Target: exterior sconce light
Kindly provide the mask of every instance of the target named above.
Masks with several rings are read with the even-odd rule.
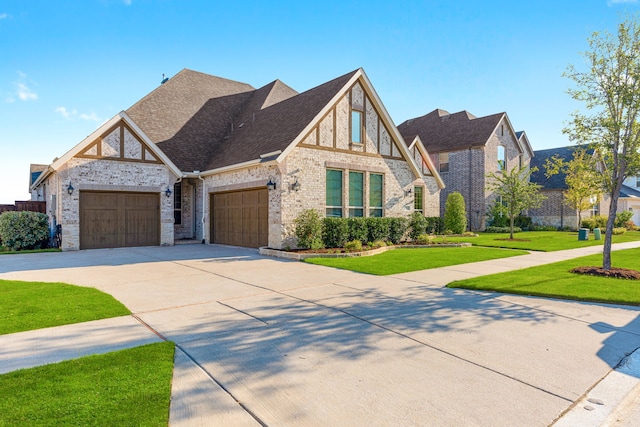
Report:
[[[405,193],[404,191],[405,197],[406,197],[412,194],[412,189],[410,188],[406,190],[405,189]]]
[[[301,186],[301,185],[296,178],[295,182],[291,185],[291,189],[296,192],[300,190]]]
[[[172,193],[172,189],[171,191],[170,187],[167,187],[167,188],[164,193],[165,193],[166,197],[170,197]]]
[[[72,195],[74,190],[74,188],[71,183],[72,182],[70,182],[67,188],[67,193],[70,195]]]
[[[269,176],[269,180],[266,185],[266,186],[269,191],[277,189],[276,188],[276,184],[275,179],[273,176]]]

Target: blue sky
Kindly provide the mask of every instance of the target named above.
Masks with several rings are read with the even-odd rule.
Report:
[[[0,204],[28,199],[28,170],[30,162],[48,164],[65,153],[105,121],[131,105],[159,85],[164,72],[170,78],[184,67],[261,87],[277,78],[301,92],[362,66],[396,124],[439,108],[452,112],[467,110],[480,117],[506,110],[516,130],[526,130],[534,150],[570,144],[561,131],[571,112],[581,107],[565,93],[571,82],[561,76],[569,63],[579,67],[584,63],[578,53],[587,49],[587,37],[597,30],[614,32],[623,12],[635,13],[640,7],[636,0],[498,1],[297,1],[249,1],[239,2],[170,0],[3,0],[0,4]]]

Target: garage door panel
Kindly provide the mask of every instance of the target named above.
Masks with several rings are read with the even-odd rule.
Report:
[[[251,247],[266,246],[268,242],[268,193],[266,189],[259,189],[225,193],[219,193],[211,196],[211,212],[213,216],[211,220],[211,235],[214,243]]]
[[[159,195],[154,193],[98,192],[80,191],[80,249],[160,245],[160,218]]]

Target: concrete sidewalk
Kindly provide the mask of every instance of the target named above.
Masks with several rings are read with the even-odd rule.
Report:
[[[368,402],[388,401],[399,408],[389,415],[406,414],[405,424],[420,418],[412,392],[422,395],[423,403],[447,394],[464,400],[464,390],[473,390],[484,401],[457,407],[453,400],[429,414],[447,420],[452,410],[460,410],[460,421],[480,420],[497,425],[543,419],[577,401],[567,414],[586,412],[580,399],[589,399],[597,388],[582,396],[596,381],[618,394],[597,395],[611,409],[607,415],[631,424],[640,416],[633,403],[639,400],[637,389],[625,380],[623,386],[612,368],[627,351],[623,339],[640,336],[635,327],[638,310],[504,295],[485,296],[465,291],[442,289],[450,281],[555,262],[601,252],[601,246],[548,253],[537,253],[509,258],[380,277],[261,257],[248,250],[197,245],[192,248],[153,248],[54,254],[39,271],[29,269],[32,258],[16,256],[10,265],[0,263],[0,279],[63,281],[102,289],[124,302],[137,315],[0,336],[0,373],[159,341],[149,327],[177,343],[170,415],[170,425],[255,425],[268,420],[286,425],[293,421],[281,418],[284,404],[329,418],[357,412],[362,423],[383,415],[372,412]],[[561,335],[571,333],[570,348],[585,349],[588,354],[572,354],[573,360],[560,360],[545,368],[550,353],[568,338]],[[547,354],[526,337],[535,321],[543,324],[535,329],[546,339]],[[562,382],[577,375],[581,364],[591,370],[594,360],[598,362],[593,372],[566,388]],[[520,397],[502,414],[490,415],[505,396]],[[424,390],[424,367],[439,366],[428,378],[432,388]],[[292,377],[261,367],[279,367],[285,361]],[[463,384],[453,385],[446,372],[464,376]],[[291,393],[302,400],[300,408],[283,399]],[[640,247],[640,242],[614,245],[614,250]],[[355,407],[341,407],[358,396],[365,399]],[[524,357],[528,357],[531,372],[521,372]],[[263,355],[245,352],[256,346]],[[517,404],[526,405],[526,414],[520,414]],[[208,258],[211,251],[220,251],[219,258]],[[350,393],[341,399],[336,387]],[[610,343],[597,351],[600,339]],[[265,391],[258,396],[252,391],[258,386]],[[329,363],[336,354],[341,356],[336,363]],[[595,341],[591,345],[580,345],[584,340]],[[639,379],[626,372],[624,378]],[[353,345],[363,340],[363,349]],[[418,296],[420,304],[410,304]],[[605,319],[610,325],[599,326]]]

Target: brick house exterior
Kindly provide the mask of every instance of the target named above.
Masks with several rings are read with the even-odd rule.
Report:
[[[424,146],[406,144],[363,70],[358,69],[300,94],[278,80],[261,88],[185,69],[147,95],[127,110],[122,111],[45,169],[31,187],[31,191],[46,201],[52,226],[62,225],[62,249],[67,250],[101,247],[152,245],[170,245],[181,239],[247,246],[294,247],[293,222],[304,209],[316,209],[323,213],[363,216],[408,216],[414,208],[413,188],[424,188],[423,208],[432,215],[437,214],[443,183]],[[343,177],[332,184],[334,206],[327,206],[328,175]]]
[[[542,186],[541,191],[547,198],[540,208],[528,210],[528,214],[532,219],[533,224],[552,226],[560,229],[567,228],[575,230],[579,228],[576,210],[567,205],[564,199],[563,192],[568,188],[565,180],[566,176],[560,173],[547,178],[545,174],[545,164],[547,160],[556,157],[570,161],[577,146],[568,146],[535,151],[535,156],[530,165],[538,169],[531,174],[531,181]],[[602,194],[590,209],[581,212],[581,217],[586,218],[596,215],[608,216],[610,204],[610,197]],[[601,164],[601,169],[605,166]]]
[[[515,132],[506,113],[500,113],[483,117],[477,117],[466,111],[451,114],[444,110],[437,109],[426,115],[408,120],[397,126],[406,141],[418,136],[430,154],[433,163],[439,172],[446,187],[440,193],[440,216],[444,216],[444,209],[447,196],[454,191],[460,192],[464,197],[468,216],[467,223],[470,230],[484,230],[486,222],[486,216],[497,197],[487,189],[487,173],[497,172],[502,164],[508,170],[521,165],[528,166],[533,153],[525,132]]]

